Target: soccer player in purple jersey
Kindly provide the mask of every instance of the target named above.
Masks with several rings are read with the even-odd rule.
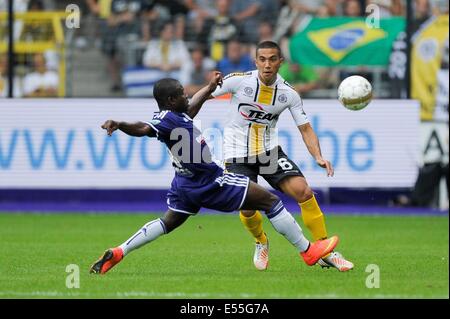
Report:
[[[337,236],[311,243],[305,237],[300,227],[278,197],[245,176],[226,172],[212,160],[211,153],[200,132],[193,124],[192,118],[197,114],[201,106],[222,81],[222,75],[217,71],[210,83],[199,91],[190,104],[182,86],[176,79],[162,79],[155,84],[153,93],[160,110],[149,122],[126,123],[108,120],[102,126],[110,136],[117,129],[131,136],[144,137],[155,137],[167,146],[170,152],[175,173],[167,198],[168,209],[162,217],[149,222],[119,246],[107,250],[91,267],[90,273],[104,274],[120,261],[130,252],[170,232],[182,224],[189,216],[194,215],[203,207],[226,212],[230,212],[247,209],[264,211],[275,230],[281,234],[296,248],[307,265],[314,265],[319,259],[332,251],[339,241]]]

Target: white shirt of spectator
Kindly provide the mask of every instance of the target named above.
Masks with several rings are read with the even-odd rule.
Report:
[[[15,12],[23,12],[27,11],[28,4],[29,0],[14,0],[14,5],[13,7]],[[0,12],[8,12],[8,0],[0,0]]]
[[[8,97],[9,91],[8,79],[4,77],[0,77],[0,98],[4,98]],[[18,98],[23,97],[22,86],[20,79],[16,77],[14,80],[13,93],[13,97]]]
[[[24,77],[23,84],[23,90],[25,95],[28,95],[40,88],[47,89],[51,88],[58,89],[58,76],[56,72],[51,71],[47,71],[47,72],[43,74],[41,73],[35,72],[28,74]]]
[[[276,129],[275,130],[279,115],[288,108],[297,126],[310,122],[303,109],[303,103],[299,94],[278,74],[275,83],[268,87],[261,82],[258,77],[258,70],[244,73],[233,73],[225,77],[222,86],[216,88],[212,95],[215,97],[230,93],[232,94],[231,102],[233,113],[230,120],[227,124],[224,131],[224,159],[239,158],[252,156],[274,149],[278,144],[278,135]]]
[[[190,55],[188,51],[184,42],[180,40],[172,40],[170,44],[168,52],[167,60],[169,64],[173,64],[178,63],[182,66],[185,61],[190,61]],[[148,45],[143,57],[143,64],[146,66],[152,63],[163,64],[163,57],[161,51],[161,40],[151,40]]]
[[[13,0],[13,6],[14,12],[26,12],[28,7],[28,4],[29,0]],[[23,21],[21,20],[16,20],[14,24],[14,40],[18,40],[22,31],[23,25]],[[0,0],[0,12],[8,12],[8,0]]]

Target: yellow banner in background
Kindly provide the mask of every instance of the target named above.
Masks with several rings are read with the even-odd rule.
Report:
[[[437,76],[441,66],[442,56],[445,42],[449,36],[449,15],[441,15],[427,20],[412,38],[411,67],[411,98],[421,101],[421,120],[432,120],[436,103],[436,95],[438,88]]]

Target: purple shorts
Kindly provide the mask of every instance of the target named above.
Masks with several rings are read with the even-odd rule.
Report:
[[[250,180],[247,176],[225,172],[223,172],[210,182],[204,185],[180,183],[180,180],[175,177],[172,182],[171,188],[168,192],[167,197],[168,208],[176,212],[191,214],[197,214],[201,207],[224,212],[231,212],[239,210],[242,206],[246,197]]]

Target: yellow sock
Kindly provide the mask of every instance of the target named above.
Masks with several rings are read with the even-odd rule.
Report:
[[[263,230],[262,221],[262,216],[260,212],[256,210],[256,212],[253,216],[249,217],[244,216],[241,211],[240,214],[240,219],[243,224],[245,227],[252,235],[255,239],[255,241],[265,244],[267,243],[267,239],[266,235]]]
[[[321,239],[327,238],[327,233],[325,223],[324,216],[316,200],[314,194],[313,197],[308,200],[304,202],[299,204],[301,208],[301,214],[303,221],[305,225],[310,231],[313,237],[314,241]]]

